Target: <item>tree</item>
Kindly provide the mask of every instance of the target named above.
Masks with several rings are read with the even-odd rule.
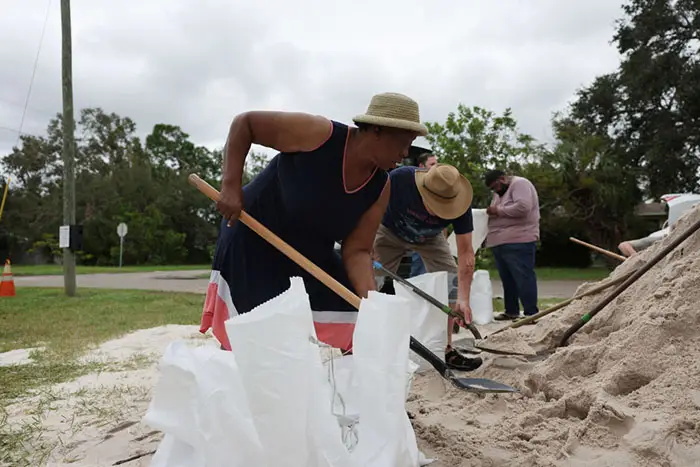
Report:
[[[430,134],[426,138],[430,143],[434,153],[444,162],[453,165],[470,180],[474,189],[474,206],[484,206],[488,201],[488,190],[481,182],[484,172],[491,168],[499,168],[517,170],[524,164],[537,160],[545,147],[537,143],[532,136],[518,131],[511,109],[506,109],[500,116],[491,111],[477,106],[469,107],[459,103],[456,113],[450,111],[444,124],[433,122],[426,122]]]
[[[623,59],[618,71],[599,77],[589,87],[578,92],[576,101],[572,107],[571,117],[594,133],[612,137],[622,167],[639,167],[639,182],[647,195],[656,198],[668,192],[691,191],[698,187],[698,170],[700,166],[700,94],[698,90],[700,83],[700,3],[692,0],[633,0],[624,5],[625,17],[618,21],[613,39]]]

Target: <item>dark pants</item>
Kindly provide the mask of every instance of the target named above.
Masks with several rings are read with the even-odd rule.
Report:
[[[510,316],[519,316],[519,301],[521,302],[526,316],[534,315],[538,312],[537,301],[537,282],[535,270],[535,260],[536,242],[529,243],[516,243],[499,245],[492,248],[496,264],[503,287],[504,292],[505,312]]]

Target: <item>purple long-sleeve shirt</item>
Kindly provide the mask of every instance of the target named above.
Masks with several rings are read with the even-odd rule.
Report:
[[[495,194],[491,204],[496,208],[498,216],[489,216],[488,226],[489,230],[485,246],[490,247],[511,243],[524,243],[538,241],[540,232],[539,225],[540,218],[538,194],[533,184],[528,180],[522,177],[512,176],[508,190],[502,197]]]

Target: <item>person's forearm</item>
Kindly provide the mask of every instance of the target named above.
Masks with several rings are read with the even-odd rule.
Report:
[[[357,251],[343,255],[343,262],[350,281],[357,295],[361,298],[367,298],[369,290],[377,290],[371,253],[364,251]]]
[[[466,265],[462,267],[459,267],[458,276],[458,300],[468,304],[470,301],[471,286],[473,278],[474,268],[475,267]]]
[[[514,203],[506,206],[497,206],[497,212],[499,216],[504,217],[517,218],[526,216],[530,210],[532,204],[522,201],[518,201]]]
[[[253,142],[252,133],[246,115],[242,114],[235,117],[230,127],[226,143],[224,148],[223,161],[223,171],[222,184],[231,187],[240,188],[242,184],[245,160]]]
[[[472,254],[470,259],[463,257],[469,255],[465,255],[458,257],[458,300],[466,303],[470,302],[471,285],[475,268],[475,262]]]

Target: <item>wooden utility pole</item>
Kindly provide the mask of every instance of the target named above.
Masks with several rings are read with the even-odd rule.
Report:
[[[74,171],[75,149],[74,133],[75,129],[73,101],[72,72],[72,50],[70,4],[70,0],[61,0],[62,50],[62,83],[63,105],[63,145],[62,149],[63,163],[63,225],[75,226],[76,217],[75,210],[75,175]],[[74,296],[76,292],[76,278],[75,257],[71,248],[63,248],[64,289],[67,296]]]

